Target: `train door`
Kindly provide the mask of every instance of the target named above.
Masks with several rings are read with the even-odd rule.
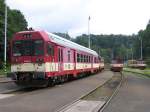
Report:
[[[74,66],[74,70],[76,70],[76,52],[77,51],[73,50],[73,60]]]
[[[63,71],[63,48],[59,47],[58,48],[58,70],[59,72]]]
[[[91,65],[92,69],[92,73],[93,72],[94,66],[94,60],[93,62],[94,57],[92,55],[91,57],[91,61],[92,67]]]

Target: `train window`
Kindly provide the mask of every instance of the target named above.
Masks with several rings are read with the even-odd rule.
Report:
[[[61,52],[59,47],[58,52],[58,60],[60,63],[61,59]]]
[[[36,41],[30,40],[21,40],[19,41],[15,41],[13,44],[13,49],[12,47],[13,55],[14,56],[28,56],[37,55],[35,56],[39,55],[43,55],[44,54],[43,45],[43,41],[41,40],[34,40]]]
[[[77,52],[77,62],[79,62],[79,54]]]
[[[88,56],[86,56],[86,62],[88,62]]]
[[[13,50],[12,48],[13,56],[21,56],[22,54],[22,42],[20,41],[15,41],[13,44]]]
[[[94,58],[94,63],[96,63],[96,58]]]
[[[63,63],[63,49],[61,49],[61,60]]]
[[[75,52],[73,52],[73,56],[74,60],[73,58],[75,64],[76,60],[76,56]]]
[[[81,55],[80,62],[84,62],[84,58],[82,54]]]
[[[86,56],[86,62],[88,62],[88,56]]]
[[[47,46],[47,51],[48,55],[54,56],[54,46],[53,46],[49,44]]]
[[[85,56],[83,54],[83,62],[85,62]]]
[[[89,55],[89,64],[91,62],[90,58],[91,58]]]
[[[80,62],[80,54],[77,53],[77,62]]]
[[[32,41],[30,40],[24,40],[22,41],[23,51],[23,55],[26,56],[30,56],[34,54],[32,54],[33,52],[33,48]]]
[[[86,54],[84,57],[84,62],[86,62]]]
[[[34,42],[33,40],[34,52],[35,57],[36,56],[43,55],[44,53],[43,45],[43,41],[41,40],[35,40]]]
[[[70,53],[72,52],[68,51],[68,62],[70,62]]]

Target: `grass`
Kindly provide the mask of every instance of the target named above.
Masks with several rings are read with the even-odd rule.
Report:
[[[0,69],[0,75],[6,75],[5,72],[4,68]],[[9,66],[6,68],[8,74],[9,71],[10,73],[10,66]]]
[[[124,71],[135,73],[141,74],[145,76],[150,77],[150,68],[147,68],[143,70],[130,68],[123,68],[123,72]]]

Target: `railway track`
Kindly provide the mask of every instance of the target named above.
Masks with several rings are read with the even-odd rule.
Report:
[[[11,79],[4,76],[3,77],[0,77],[0,94],[10,94],[10,93],[15,93],[15,92],[20,91],[24,89],[24,87],[18,87],[17,85],[16,86],[14,82],[16,81]],[[14,85],[15,85],[15,86]]]
[[[9,111],[14,112],[19,111],[16,109],[20,109],[20,108],[24,109],[24,104],[26,105],[25,107],[32,112],[35,108],[33,108],[32,109],[31,104],[38,105],[40,106],[36,109],[37,112],[40,112],[44,110],[46,112],[54,112],[64,106],[68,104],[76,99],[81,98],[87,94],[94,88],[97,86],[98,87],[103,84],[107,82],[106,81],[110,80],[114,74],[110,71],[103,71],[105,72],[96,75],[92,75],[89,77],[73,81],[69,82],[59,85],[57,85],[53,87],[37,89],[35,88],[29,88],[23,89],[21,88],[16,91],[8,92],[3,93],[5,94],[0,94],[0,104],[1,110],[7,110],[7,112]],[[2,85],[16,85],[12,83],[9,84],[5,83]],[[5,105],[9,104],[8,103],[10,104],[6,109]],[[14,109],[12,110],[11,108],[13,105]],[[39,104],[38,101],[40,101],[40,105]],[[13,86],[16,87],[17,89],[17,86]],[[15,102],[15,103],[12,102],[16,101]],[[1,87],[0,89],[2,90]],[[31,103],[26,103],[29,102]],[[82,97],[80,97],[81,95]],[[19,104],[19,108],[18,107]],[[18,99],[20,100],[17,100]],[[49,100],[50,99],[52,100]]]
[[[56,86],[61,86],[61,84],[57,84],[49,87],[44,88],[42,87],[22,87],[16,88],[9,90],[5,90],[7,91],[0,92],[0,94],[9,94],[7,95],[12,94],[23,94],[28,92],[32,92],[40,90],[44,90],[49,89]],[[2,80],[1,79],[0,84],[13,83],[14,83],[15,80]],[[73,80],[74,81],[77,79]],[[106,71],[108,71],[107,69]],[[104,72],[103,70],[102,72]],[[92,76],[92,75],[91,74],[91,76]],[[82,79],[82,78],[81,77],[81,79]],[[17,87],[18,87],[18,86],[17,85]],[[92,91],[93,91],[93,90],[92,89]]]
[[[15,80],[4,80],[0,81],[0,83],[6,83],[15,82]]]
[[[11,90],[7,90],[2,92],[0,92],[0,94],[20,94],[21,93],[22,94],[28,92],[30,92],[38,90],[45,90],[56,86],[60,86],[62,84],[56,84],[45,88],[43,87],[23,87],[15,88]],[[0,84],[13,83],[16,81],[14,80],[12,80],[7,78],[7,80],[3,80],[2,79],[1,77],[0,80]],[[70,80],[72,81],[79,80],[77,79],[73,79],[75,80]],[[80,79],[85,79],[83,77]],[[100,72],[105,72],[103,71],[102,71]],[[89,75],[88,77],[90,77]],[[4,77],[2,78],[4,79]],[[68,82],[70,82],[69,80]]]
[[[15,81],[10,79],[12,78],[9,78],[3,75],[1,75],[0,78],[0,83],[6,83],[13,82]]]
[[[73,111],[78,112],[103,112],[103,111],[107,106],[111,100],[116,94],[122,83],[123,79],[123,75],[122,73],[114,72],[114,76],[109,80],[107,81],[102,85],[98,86],[90,92],[82,96],[76,100],[67,105],[64,106],[55,112],[75,112]]]
[[[113,98],[117,93],[122,84],[124,78],[124,74],[123,76],[122,72],[120,72],[121,76],[121,78],[120,82],[112,94],[107,100],[105,104],[97,111],[99,112],[103,112],[104,110]]]

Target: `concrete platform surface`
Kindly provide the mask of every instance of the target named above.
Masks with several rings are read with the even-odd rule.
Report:
[[[76,102],[62,110],[59,112],[98,112],[98,111],[105,103],[105,101],[94,101],[84,100],[80,100]]]

